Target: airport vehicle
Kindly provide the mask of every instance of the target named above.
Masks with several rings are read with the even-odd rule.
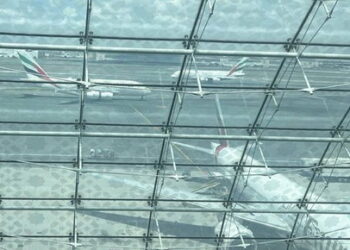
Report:
[[[193,69],[189,70],[185,70],[184,75],[189,76],[189,79],[197,79],[197,73],[200,81],[219,81],[228,80],[244,76],[246,74],[242,71],[246,65],[246,61],[250,58],[244,57],[227,72],[228,71],[216,70],[201,70]],[[172,78],[176,78],[180,75],[180,71],[175,71],[171,76]]]
[[[95,79],[88,82],[76,81],[78,80],[67,78],[54,78],[48,75],[45,71],[35,60],[30,54],[25,51],[17,51],[20,60],[27,74],[28,79],[34,81],[38,81],[41,85],[43,87],[54,90],[54,93],[58,95],[70,95],[77,96],[78,94],[77,89],[75,85],[65,84],[57,84],[60,83],[69,82],[81,84],[87,87],[86,94],[87,97],[93,99],[110,99],[114,98],[118,96],[137,96],[142,98],[146,95],[150,94],[151,90],[149,88],[142,86],[137,86],[142,83],[136,81],[126,80]],[[45,81],[45,83],[40,83],[40,81]],[[107,85],[101,85],[103,84],[109,84]]]

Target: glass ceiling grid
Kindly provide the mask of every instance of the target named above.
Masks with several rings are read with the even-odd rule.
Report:
[[[241,172],[239,169],[245,159],[245,155],[247,151],[249,144],[248,140],[245,145],[239,161],[237,165],[238,170],[235,174],[233,180],[232,185],[230,189],[229,194],[225,203],[225,207],[230,207],[235,202],[232,198],[233,194],[236,193],[236,184],[238,183],[241,176]],[[255,128],[259,120],[265,106],[270,96],[266,95],[261,105],[257,115],[248,132],[249,135],[256,134]],[[308,18],[311,12],[316,4],[316,1],[314,1],[308,11],[306,15],[303,19],[299,27],[292,40],[291,39],[291,44],[295,44],[294,43]],[[220,229],[218,236],[218,241],[217,246],[219,247],[222,241],[220,239],[225,231],[226,223],[227,213],[224,213]],[[278,78],[286,60],[286,58],[284,58],[281,63],[272,82],[269,86],[269,90],[272,90],[277,79]],[[288,51],[292,48],[288,46],[287,51]],[[257,147],[261,147],[258,144]],[[242,192],[245,190],[243,188]]]
[[[171,131],[170,127],[171,123],[176,123],[176,117],[174,121],[174,114],[179,96],[178,97],[177,90],[180,90],[182,83],[182,79],[188,60],[187,56],[184,56],[179,75],[176,84],[175,90],[170,109],[164,128],[164,132],[170,135],[168,139],[167,138],[163,139],[159,159],[156,166],[156,175],[154,183],[154,187],[149,203],[151,207],[157,207],[157,197],[159,196],[162,189],[162,184],[159,188],[159,182],[160,180],[159,175],[161,174],[163,166],[162,165],[166,158],[169,149],[172,150],[171,139]],[[206,0],[201,0],[189,37],[188,42],[185,48],[189,49],[196,33],[196,28],[198,33],[199,26],[197,29],[198,22],[200,21],[200,17],[206,4]],[[149,249],[150,245],[148,244],[150,243],[149,239],[151,232],[151,224],[153,220],[158,226],[157,211],[151,211],[149,217],[147,229],[145,236],[145,249]]]
[[[53,193],[47,197],[34,190],[32,195],[17,196],[15,188],[21,181],[13,181],[13,186],[0,184],[1,205],[0,210],[0,220],[10,222],[15,219],[8,214],[17,212],[29,226],[36,223],[43,212],[52,220],[60,220],[59,214],[68,214],[60,222],[63,228],[69,227],[72,231],[62,230],[49,234],[39,234],[44,240],[36,240],[35,232],[28,230],[24,233],[15,230],[2,229],[0,247],[14,248],[16,244],[41,249],[48,247],[84,248],[125,246],[143,249],[178,247],[183,248],[190,246],[199,249],[207,247],[240,247],[251,244],[264,249],[264,241],[271,240],[275,248],[299,249],[298,243],[303,241],[294,236],[310,237],[314,246],[317,241],[342,245],[340,238],[348,238],[344,232],[338,238],[323,238],[308,229],[311,218],[320,223],[331,218],[349,220],[349,210],[336,210],[349,204],[345,201],[332,202],[319,184],[320,168],[328,169],[330,173],[324,175],[331,177],[336,167],[346,172],[347,166],[338,165],[338,159],[348,159],[347,146],[349,138],[342,134],[349,130],[347,121],[350,106],[346,111],[336,127],[295,127],[291,125],[273,127],[269,121],[279,118],[274,114],[286,104],[283,96],[294,91],[308,95],[307,80],[296,80],[304,85],[302,90],[288,81],[285,87],[277,86],[285,77],[283,72],[289,70],[286,75],[303,74],[304,61],[303,56],[311,61],[321,57],[350,59],[348,55],[303,53],[304,49],[294,52],[298,44],[310,43],[296,40],[303,34],[317,34],[309,30],[311,12],[316,14],[315,8],[325,4],[336,7],[337,1],[313,1],[295,35],[287,44],[287,52],[268,53],[201,50],[198,45],[205,41],[199,34],[206,29],[205,18],[211,18],[210,11],[221,13],[219,8],[209,8],[220,2],[202,0],[189,36],[185,41],[180,39],[172,42],[185,42],[185,49],[170,50],[100,47],[93,45],[94,36],[90,32],[90,16],[93,9],[91,0],[87,0],[85,30],[82,35],[67,35],[81,40],[80,45],[74,46],[42,44],[0,44],[1,48],[19,48],[72,50],[83,52],[81,80],[69,80],[79,88],[75,97],[78,104],[71,108],[77,111],[74,117],[65,117],[64,122],[54,122],[47,120],[30,120],[14,115],[1,122],[1,141],[5,144],[6,137],[19,138],[32,137],[34,142],[40,136],[54,139],[71,140],[69,148],[64,150],[65,159],[55,158],[45,150],[9,147],[0,161],[4,183],[11,181],[10,170],[17,168],[21,174],[27,169],[33,169],[31,182],[35,186],[40,184],[47,171],[53,176],[59,176],[60,171],[68,172],[50,184],[58,186],[64,176],[75,176],[68,177],[75,187],[58,194]],[[91,52],[135,52],[180,54],[184,57],[175,84],[140,84],[154,91],[168,91],[166,98],[171,99],[168,113],[157,115],[165,124],[148,123],[143,124],[119,123],[120,117],[110,123],[95,121],[87,115],[86,105],[100,105],[91,102],[91,90],[89,74]],[[202,79],[191,81],[189,71],[195,68],[197,62],[205,62],[205,55],[236,55],[277,56],[283,58],[268,86],[260,87],[244,84],[240,86],[226,85],[217,86]],[[213,96],[224,99],[225,91],[235,91],[226,97],[236,100],[239,91],[241,96],[247,95],[243,91],[257,91],[256,95],[263,100],[260,107],[253,104],[248,108],[259,110],[250,125],[237,125],[234,120],[236,113],[222,100],[216,107],[223,107],[226,125],[220,123],[221,110],[213,119],[219,121],[217,125],[207,125],[203,119],[196,123],[183,123],[183,102],[189,101],[197,106],[204,103],[190,100],[207,100],[208,112],[214,111],[209,103],[215,104]],[[284,142],[293,148],[293,143],[307,146],[317,142],[317,147],[327,145],[316,166],[309,163],[283,164],[271,164],[272,157],[266,148],[281,147]],[[265,183],[271,185],[291,176],[290,188],[298,184],[303,190],[303,197],[287,198],[282,200],[254,195],[254,183]],[[84,197],[83,190],[89,191],[88,181],[97,185],[100,176],[107,176],[106,186],[122,181],[132,189],[141,188],[143,182],[152,188],[130,198],[130,194],[106,196],[98,194]],[[160,148],[156,163],[149,162],[152,156],[147,150],[144,162],[135,162],[134,157],[124,158],[126,162],[106,149],[91,151],[89,141],[97,140],[97,145],[109,145],[101,141],[108,139],[121,146],[128,147],[123,141],[128,139],[131,146],[128,151],[141,157],[140,148]],[[220,149],[210,141],[226,141],[232,145],[243,145],[238,160],[227,165],[220,165]],[[200,156],[205,164],[195,160],[189,146],[181,146],[182,142],[194,144],[203,151],[202,145],[211,144],[213,157]],[[346,86],[326,88],[314,90],[333,94],[330,99],[348,93]],[[278,233],[263,233],[266,220],[265,214],[270,214],[269,221],[279,226]],[[298,171],[287,173],[301,168],[309,169],[312,174],[297,181]],[[27,84],[31,81],[0,79],[8,89],[8,83]],[[302,62],[292,71],[287,63],[300,58]],[[12,36],[25,35],[4,30],[0,35]],[[98,222],[98,230],[89,231],[89,224]],[[45,168],[40,178],[34,174],[36,168]],[[202,231],[200,235],[186,231],[188,227]],[[133,128],[143,127],[151,128],[140,132],[131,132]],[[269,170],[282,169],[287,171],[269,175]],[[252,213],[261,224],[252,224]],[[20,158],[9,157],[12,151],[18,154]],[[98,232],[110,228],[111,234]],[[104,239],[116,239],[109,245]],[[280,91],[281,96],[273,95],[272,91]],[[279,232],[283,226],[291,227],[285,231]],[[326,163],[335,156],[335,163]],[[336,186],[327,178],[327,185]],[[41,153],[51,157],[37,157]],[[44,36],[60,36],[59,33]],[[24,152],[36,152],[29,156]],[[121,106],[113,102],[114,108]],[[112,37],[117,41],[124,38]],[[140,113],[148,121],[147,115]],[[309,183],[305,187],[299,183]],[[45,241],[49,237],[58,238]],[[288,242],[280,245],[280,240]],[[26,145],[32,143],[28,138]],[[16,145],[14,140],[9,145]],[[303,244],[310,246],[310,241]],[[196,55],[203,57],[200,61]],[[292,95],[291,100],[298,99]],[[201,115],[202,111],[192,117]],[[221,131],[217,136],[216,129]],[[314,80],[310,80],[311,88]],[[140,147],[132,147],[139,143]],[[17,178],[24,176],[16,174]]]

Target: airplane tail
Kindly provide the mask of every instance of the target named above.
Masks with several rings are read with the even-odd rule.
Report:
[[[28,79],[35,80],[48,81],[52,81],[54,80],[50,77],[48,75],[45,71],[35,60],[28,52],[22,51],[17,51],[18,55],[19,58],[27,74]]]
[[[226,76],[230,76],[236,72],[241,70],[246,66],[246,62],[249,58],[247,57],[245,57],[241,59],[238,63],[234,65]]]

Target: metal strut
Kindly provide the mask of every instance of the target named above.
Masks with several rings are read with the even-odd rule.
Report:
[[[286,49],[288,54],[289,53],[296,41],[309,16],[313,9],[316,4],[316,0],[314,0],[305,16],[302,21],[297,31],[294,36],[291,40],[289,45]],[[264,99],[261,105],[257,115],[254,121],[250,130],[248,131],[248,135],[251,136],[254,132],[255,130],[263,110],[268,100],[269,96],[265,95]],[[227,198],[227,202],[228,202],[232,201],[232,197],[234,193],[236,186],[239,181],[240,171],[236,171],[233,180],[228,197]],[[276,81],[286,61],[286,57],[285,59],[284,57],[268,89],[269,91],[273,90]],[[238,164],[238,170],[244,161],[247,150],[248,149],[249,141],[246,141],[240,160]],[[219,238],[222,237],[223,232],[225,223],[227,218],[227,213],[224,213],[224,214],[219,235]],[[217,249],[219,250],[220,244],[219,246],[219,242],[217,245]]]
[[[182,85],[182,79],[184,72],[184,70],[188,60],[188,56],[186,54],[183,59],[179,75],[176,83],[175,90],[172,100],[167,120],[165,124],[165,133],[169,133],[170,136],[166,138],[163,138],[160,154],[158,161],[158,166],[162,163],[170,144],[171,136],[171,132],[167,131],[173,121],[173,117],[178,97],[177,91]],[[197,27],[200,15],[204,10],[206,0],[201,0],[197,13],[196,17],[186,44],[183,44],[186,46],[186,50],[190,49],[190,47],[193,41]],[[157,207],[156,201],[157,203],[157,193],[159,181],[160,169],[156,169],[156,175],[154,183],[154,186],[151,198],[151,203],[155,202],[154,207]],[[150,242],[146,239],[150,239],[151,230],[151,224],[154,216],[155,211],[150,211],[148,222],[147,231],[145,237],[146,238],[145,243],[145,249],[147,250],[149,248]]]
[[[306,190],[303,196],[299,201],[300,202],[296,205],[300,208],[299,206],[303,205],[303,206],[307,207],[308,201],[307,197],[315,178],[319,172],[317,171],[313,171],[313,173]],[[334,137],[338,135],[337,131],[341,130],[343,124],[345,120],[350,112],[350,105],[334,130],[335,132],[331,133],[331,136]],[[329,142],[326,147],[317,165],[318,167],[322,167],[323,161],[332,143],[330,142]],[[293,224],[292,230],[289,237],[290,238],[294,237],[297,223],[298,223],[300,215],[300,213],[298,213]],[[287,250],[289,250],[291,244],[287,244]]]

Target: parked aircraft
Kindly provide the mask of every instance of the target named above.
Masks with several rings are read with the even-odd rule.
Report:
[[[236,190],[241,190],[245,189],[242,195],[247,200],[288,201],[295,201],[295,207],[297,207],[298,203],[304,196],[306,190],[306,186],[302,186],[298,183],[290,179],[284,174],[269,168],[251,168],[248,173],[242,172],[243,179],[248,177],[248,181],[238,181],[238,186]],[[299,230],[293,232],[297,235],[301,235],[307,237],[311,237],[316,234],[321,235],[329,231],[334,230],[331,236],[333,238],[350,238],[350,219],[348,216],[333,214],[324,214],[310,214],[299,217],[300,223]],[[242,147],[235,148],[231,147],[228,140],[222,140],[218,143],[211,142],[211,148],[206,148],[178,142],[171,142],[174,144],[182,147],[212,155],[219,165],[236,165],[240,160],[243,151]],[[324,249],[348,249],[348,246],[340,241],[332,239],[325,239],[320,241],[305,240],[306,248],[315,250]],[[284,222],[284,229],[288,228],[286,231],[290,233],[295,221],[295,214],[286,214],[280,213],[267,215],[268,221],[278,221],[276,215],[280,220]],[[215,95],[215,103],[218,121],[220,128],[219,135],[227,135],[224,122],[218,95]],[[226,178],[232,181],[232,175],[238,171],[231,168],[220,168],[221,170],[210,174],[213,176]],[[298,206],[304,206],[305,210],[313,208],[321,211],[334,210],[334,206],[327,204],[308,205],[302,204]],[[252,165],[258,165],[263,166],[265,165],[249,156],[247,156],[244,161]],[[316,199],[320,202],[324,201],[321,196],[317,198],[317,194],[312,193],[306,198],[311,201]],[[270,206],[275,210],[283,211],[287,207],[282,203]],[[246,208],[259,208],[259,204],[247,205]],[[342,228],[346,230],[338,230]],[[248,186],[244,187],[245,183]]]
[[[120,96],[138,96],[142,98],[146,95],[150,94],[151,90],[149,88],[142,86],[137,86],[142,83],[136,81],[126,80],[95,79],[87,84],[88,88],[86,92],[86,97],[94,99],[111,99]],[[48,75],[44,69],[40,66],[30,54],[24,51],[18,51],[18,56],[27,74],[28,80],[38,81],[39,84],[40,81],[51,82],[55,83],[41,83],[41,86],[52,90],[59,95],[77,96],[78,94],[77,90],[75,85],[63,84],[57,84],[57,82],[76,82],[78,81],[70,78],[54,78]],[[100,85],[101,83],[109,84],[104,86]]]
[[[188,75],[190,79],[197,79],[197,73],[198,75],[200,80],[203,81],[218,81],[229,80],[235,78],[244,76],[246,74],[242,71],[246,65],[246,61],[250,58],[244,57],[227,72],[228,71],[216,70],[199,70],[193,69],[184,71],[184,75]],[[178,78],[180,71],[176,71],[170,76],[173,78]]]

